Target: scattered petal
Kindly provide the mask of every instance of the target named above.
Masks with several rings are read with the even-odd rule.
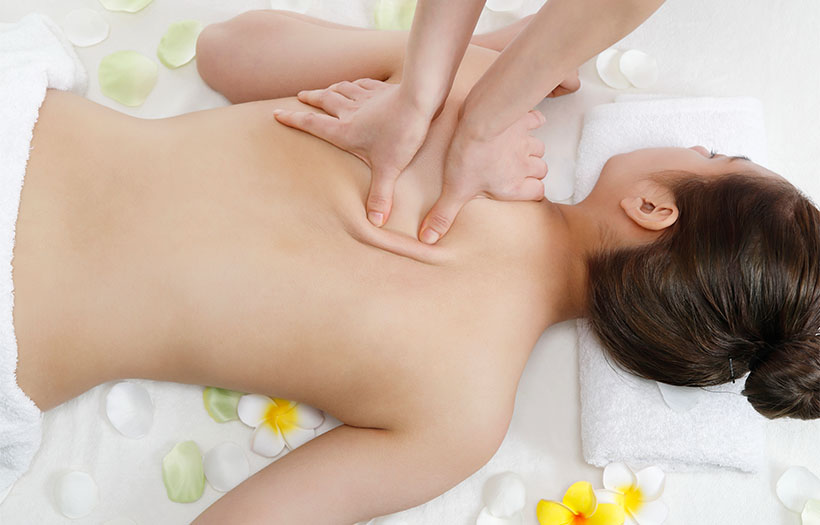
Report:
[[[657,61],[649,55],[641,51],[632,49],[625,52],[621,55],[619,65],[620,70],[632,85],[639,88],[648,88],[654,85],[658,78],[658,68]]]
[[[807,501],[811,499],[820,499],[820,479],[807,469],[801,466],[795,466],[786,470],[781,476],[777,482],[776,489],[777,496],[784,505],[791,510],[798,513],[802,512]]]
[[[132,13],[140,11],[152,2],[152,0],[100,0],[100,3],[107,9],[111,11],[118,11]]]
[[[641,493],[644,502],[655,500],[660,497],[664,489],[665,481],[665,473],[658,466],[651,466],[641,470],[636,473],[637,482],[636,484]]]
[[[89,514],[96,506],[99,500],[98,487],[89,474],[79,471],[72,471],[63,475],[56,481],[54,489],[54,496],[56,504],[61,513],[72,519],[83,517]]]
[[[302,14],[305,14],[313,6],[314,0],[271,0],[270,5],[272,10],[273,9],[285,10]]]
[[[254,431],[251,448],[256,453],[266,457],[274,457],[281,453],[285,446],[285,441],[280,433],[269,425],[263,424]]]
[[[109,34],[109,25],[97,11],[89,8],[79,8],[66,14],[63,20],[63,29],[66,36],[73,45],[80,47],[87,47],[92,46],[101,42],[107,38]]]
[[[584,521],[585,525],[622,525],[624,521],[625,515],[624,511],[620,506],[612,504],[600,504],[593,514]]]
[[[232,442],[224,442],[208,451],[204,457],[203,464],[205,477],[214,489],[221,492],[228,492],[249,477],[250,473],[249,463],[241,447]]]
[[[376,28],[383,30],[410,30],[415,12],[416,6],[416,0],[378,0],[376,6],[374,17]]]
[[[487,0],[485,6],[488,10],[499,12],[510,11],[514,11],[522,7],[523,3],[523,0]]]
[[[581,514],[588,517],[594,513],[597,505],[597,501],[591,484],[585,481],[579,481],[570,486],[567,490],[563,498],[562,503],[577,514]]]
[[[537,505],[536,509],[537,519],[541,525],[570,525],[575,519],[575,514],[569,509],[560,503],[541,499]]]
[[[700,401],[701,390],[693,387],[686,387],[666,384],[660,382],[656,382],[658,387],[667,406],[677,412],[685,412],[690,410]]]
[[[624,463],[617,462],[609,463],[605,468],[603,474],[603,483],[605,488],[611,490],[623,493],[629,487],[636,485],[637,480],[631,469]]]
[[[521,476],[513,472],[505,472],[496,475],[488,479],[485,483],[483,491],[483,500],[487,510],[493,517],[500,518],[508,518],[524,509],[526,498],[526,489],[525,484]]]
[[[820,500],[812,499],[806,503],[801,515],[802,525],[820,525]]]
[[[237,410],[239,419],[248,426],[257,427],[264,421],[269,408],[274,401],[269,397],[257,394],[248,394],[241,397],[238,403]]]
[[[630,87],[629,80],[624,76],[619,67],[620,53],[617,49],[611,48],[600,53],[596,60],[596,68],[600,78],[607,85],[616,89],[625,89]]]
[[[179,442],[162,460],[162,475],[168,498],[172,501],[183,503],[197,501],[202,496],[205,484],[202,456],[199,448],[194,441]]]
[[[125,50],[109,54],[101,60],[98,70],[98,80],[103,94],[127,106],[133,107],[141,105],[153,89],[157,81],[158,69],[157,64],[145,56],[135,51]]]
[[[133,438],[140,438],[147,434],[152,425],[154,408],[149,394],[145,388],[134,382],[125,381],[116,384],[110,389],[106,397],[106,414],[113,427],[126,437]]]
[[[188,63],[195,57],[196,51],[196,43],[199,35],[204,27],[202,23],[196,20],[185,20],[177,22],[171,24],[161,39],[157,51],[157,55],[161,62],[167,67],[172,69],[180,67]]]
[[[496,517],[489,511],[487,507],[483,507],[476,520],[476,525],[523,525],[523,516],[521,512],[516,512],[507,517]]]
[[[221,423],[238,419],[237,406],[244,393],[215,387],[206,387],[203,392],[203,400],[205,408],[208,413],[216,422]]]
[[[644,501],[637,510],[631,510],[632,516],[639,525],[659,525],[664,522],[668,514],[668,508],[662,501],[658,500],[652,501]]]
[[[298,404],[295,408],[295,424],[306,429],[314,429],[322,424],[324,420],[323,412],[319,410],[304,404]]]

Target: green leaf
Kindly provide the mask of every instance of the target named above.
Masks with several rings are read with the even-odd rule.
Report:
[[[106,96],[123,104],[132,107],[141,105],[153,89],[156,83],[158,74],[158,67],[156,63],[147,57],[135,51],[125,50],[106,55],[101,61],[98,70],[98,79],[102,93]]]
[[[378,0],[374,15],[375,24],[376,28],[383,30],[409,30],[412,24],[416,7],[416,0]]]
[[[205,483],[202,455],[196,443],[192,441],[185,441],[177,444],[162,460],[162,475],[168,498],[172,501],[183,503],[188,503],[196,501],[201,497],[204,491]]]
[[[157,50],[157,56],[163,64],[172,69],[177,68],[191,61],[195,57],[197,39],[203,28],[202,23],[196,20],[185,20],[171,24],[161,40]]]
[[[203,393],[203,399],[205,408],[208,413],[216,422],[221,423],[238,419],[237,407],[240,399],[245,393],[214,387],[206,387]]]
[[[820,500],[812,499],[807,501],[801,515],[802,521],[802,525],[820,525]]]

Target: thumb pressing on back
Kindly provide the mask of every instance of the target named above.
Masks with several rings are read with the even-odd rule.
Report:
[[[376,226],[380,227],[386,223],[390,215],[396,181],[400,173],[400,170],[390,169],[378,169],[374,168],[372,176],[370,189],[366,204],[367,216],[369,221]]]
[[[434,244],[444,236],[450,229],[456,217],[466,202],[472,198],[472,195],[450,191],[446,185],[443,188],[442,194],[422,222],[420,229],[419,239],[426,244]]]

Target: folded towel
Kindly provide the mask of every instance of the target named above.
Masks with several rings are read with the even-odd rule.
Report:
[[[765,446],[764,418],[758,414],[741,394],[745,380],[699,391],[696,406],[681,412],[672,410],[664,401],[657,383],[639,378],[622,370],[606,358],[596,337],[586,321],[578,323],[583,457],[589,463],[601,467],[612,461],[625,461],[638,467],[655,463],[668,471],[703,470],[716,467],[726,467],[754,473],[763,466]],[[766,165],[767,157],[762,105],[754,98],[650,98],[620,97],[618,102],[594,107],[587,113],[578,150],[574,203],[583,200],[594,186],[605,162],[614,155],[648,147],[684,147],[702,145],[728,155],[746,155],[759,164]]]
[[[14,24],[0,24],[0,502],[4,499],[10,488],[22,474],[26,472],[41,442],[42,415],[38,407],[16,384],[17,346],[12,317],[13,301],[12,258],[19,201],[34,127],[47,88],[84,91],[88,79],[85,70],[71,46],[52,22],[40,15],[30,14]]]

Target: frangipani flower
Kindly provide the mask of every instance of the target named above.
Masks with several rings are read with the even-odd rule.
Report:
[[[605,467],[603,475],[603,483],[606,490],[595,491],[600,501],[613,503],[625,510],[625,525],[658,525],[664,522],[668,513],[668,509],[664,503],[658,499],[662,493],[665,481],[665,473],[658,467],[652,466],[635,473],[625,463],[611,463]]]
[[[266,396],[255,394],[251,394],[240,397],[237,409],[240,420],[247,425],[256,428],[253,435],[251,449],[262,456],[273,457],[277,455],[284,449],[286,444],[291,450],[307,442],[315,436],[315,428],[322,424],[324,417],[322,412],[312,407],[283,399],[277,398],[272,399]]]
[[[596,496],[590,483],[580,480],[568,488],[561,503],[545,500],[539,501],[536,510],[538,520],[541,525],[624,525],[624,510],[615,504],[607,503],[598,504]]]
[[[777,481],[776,488],[777,496],[786,507],[793,511],[801,514],[803,525],[820,525],[820,478],[804,467],[800,466],[793,466],[786,470]]]

